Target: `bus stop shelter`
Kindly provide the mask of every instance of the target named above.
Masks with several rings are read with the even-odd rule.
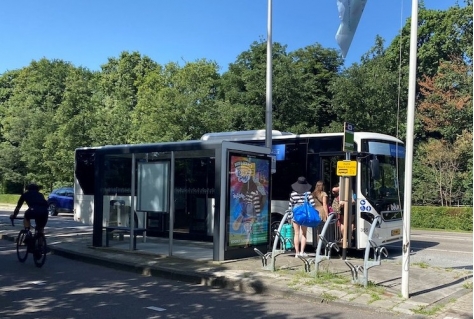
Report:
[[[205,194],[213,203],[207,222],[202,225],[212,237],[213,245],[213,260],[219,261],[254,256],[254,247],[265,251],[269,245],[271,165],[272,161],[269,148],[226,141],[207,141],[198,140],[191,141],[127,145],[102,146],[95,149],[93,218],[93,247],[103,246],[104,227],[108,227],[116,207],[129,207],[130,211],[127,225],[130,235],[130,250],[135,249],[133,238],[137,229],[148,229],[154,220],[145,216],[162,216],[166,221],[164,230],[168,230],[169,246],[169,256],[173,255],[173,237],[176,214],[180,194],[184,192],[190,193],[190,190],[175,187],[181,182],[181,159],[199,159],[204,163],[211,163],[209,173],[194,171],[195,175],[200,173],[199,178],[211,178],[202,189],[193,189],[192,192]],[[117,194],[123,195],[118,199]]]

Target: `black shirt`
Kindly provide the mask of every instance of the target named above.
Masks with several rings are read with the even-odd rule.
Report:
[[[27,191],[21,195],[18,201],[17,206],[15,209],[15,214],[18,214],[17,213],[22,206],[25,201],[27,205],[28,205],[28,207],[33,209],[34,210],[47,210],[48,204],[45,198],[44,199],[44,195],[37,191]]]

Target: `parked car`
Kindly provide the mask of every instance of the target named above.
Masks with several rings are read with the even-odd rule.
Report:
[[[73,187],[62,187],[57,189],[56,189],[51,192],[48,197],[48,210],[50,216],[56,216],[60,213],[73,213],[74,191]]]

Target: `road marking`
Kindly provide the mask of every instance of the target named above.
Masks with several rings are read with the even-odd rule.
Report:
[[[151,306],[149,307],[145,307],[148,309],[156,311],[161,311],[159,312],[164,311],[167,309]]]

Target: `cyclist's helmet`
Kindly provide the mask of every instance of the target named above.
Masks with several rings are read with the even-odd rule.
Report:
[[[34,183],[31,183],[27,185],[26,189],[29,191],[39,191],[39,187],[38,185]]]

